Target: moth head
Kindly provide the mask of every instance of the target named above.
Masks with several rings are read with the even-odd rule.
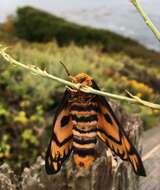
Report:
[[[64,68],[70,80],[75,83],[79,83],[85,86],[87,85],[88,86],[92,86],[93,85],[93,81],[92,77],[91,77],[85,73],[80,73],[75,76],[72,76],[69,71],[68,69],[63,62],[60,61],[60,63]]]
[[[85,86],[92,86],[93,81],[92,83],[93,80],[92,77],[91,77],[85,73],[80,73],[75,76],[70,76],[71,81],[75,83],[79,83]]]

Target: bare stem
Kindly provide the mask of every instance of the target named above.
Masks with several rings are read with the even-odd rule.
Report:
[[[131,103],[139,104],[150,108],[160,110],[160,105],[158,104],[156,104],[143,100],[136,96],[134,96],[128,92],[127,93],[131,96],[129,97],[123,96],[109,93],[94,89],[91,87],[87,86],[83,86],[79,83],[74,83],[60,78],[52,75],[48,73],[44,70],[41,70],[40,68],[33,65],[26,65],[22,63],[17,61],[8,54],[6,53],[6,49],[8,48],[1,48],[0,50],[0,54],[5,60],[11,64],[18,66],[31,72],[34,74],[59,82],[67,86],[71,87],[75,89],[78,89],[86,93],[90,93],[98,95],[103,96],[109,97],[118,100],[122,100],[127,101]]]
[[[138,0],[131,0],[132,4],[136,7],[137,10],[143,18],[145,22],[154,34],[159,41],[160,41],[160,33],[149,17],[147,15],[140,4]]]

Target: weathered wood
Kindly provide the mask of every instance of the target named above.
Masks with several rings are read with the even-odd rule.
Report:
[[[146,132],[145,132],[143,140],[143,154],[145,169],[146,167],[147,177],[145,178],[140,178],[140,181],[139,190],[160,190],[160,126],[159,126],[151,129]]]
[[[73,162],[71,156],[62,169],[58,174],[50,176],[47,175],[44,168],[44,161],[42,158],[38,158],[37,162],[33,166],[29,168],[25,168],[21,176],[20,180],[16,185],[9,175],[9,179],[12,185],[17,187],[15,189],[28,190],[45,190],[43,189],[52,190],[78,190],[76,189],[85,190],[138,190],[138,177],[134,173],[129,163],[123,162],[119,159],[116,161],[113,157],[110,151],[106,149],[106,147],[103,143],[99,142],[97,146],[97,156],[96,160],[93,165],[89,170],[78,170],[75,166]],[[141,149],[141,144],[139,140],[142,132],[142,122],[137,117],[133,116],[129,116],[123,112],[123,110],[118,106],[113,105],[114,109],[118,118],[123,125],[127,133],[134,144],[139,149]],[[0,180],[0,189],[5,190],[1,184],[6,182]],[[14,188],[11,189],[15,190]]]

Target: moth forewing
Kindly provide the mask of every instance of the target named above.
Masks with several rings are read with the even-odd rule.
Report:
[[[56,173],[60,170],[61,166],[63,163],[69,156],[72,150],[72,123],[70,113],[70,108],[68,103],[69,97],[68,91],[66,89],[66,91],[60,105],[59,105],[53,124],[52,132],[52,136],[48,148],[46,155],[45,164],[47,173],[49,174],[53,174]]]

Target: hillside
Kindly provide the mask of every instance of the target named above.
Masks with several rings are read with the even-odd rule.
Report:
[[[80,72],[85,72],[92,76],[101,88],[111,93],[124,94],[126,89],[138,96],[147,100],[160,103],[159,92],[160,94],[160,68],[158,64],[160,54],[145,48],[132,40],[120,36],[111,32],[103,30],[99,30],[81,26],[69,22],[33,8],[26,7],[18,10],[17,17],[4,24],[0,33],[1,43],[13,46],[8,51],[14,58],[26,64],[33,64],[45,69],[50,73],[63,78],[67,79],[67,76],[59,61],[62,61],[68,68],[71,74],[74,75]],[[60,100],[65,89],[61,84],[35,76],[19,68],[11,66],[0,57],[0,132],[0,138],[2,139],[0,143],[0,164],[5,160],[15,169],[19,172],[25,167],[34,162],[38,155],[43,155],[48,143],[49,133],[56,107]],[[140,116],[144,122],[145,129],[158,125],[160,121],[159,112],[121,101],[121,105],[130,113],[134,113]],[[57,31],[51,30],[52,37],[47,40],[43,38],[54,25]],[[37,37],[39,29],[43,29],[45,25],[46,31],[41,38]],[[33,39],[27,38],[24,34],[25,32],[28,36],[32,34]],[[39,24],[40,25],[36,25],[36,17]],[[33,29],[36,32],[32,33]],[[34,16],[36,13],[38,16]]]
[[[40,10],[30,7],[26,7],[17,9],[17,17],[15,21],[15,34],[19,37],[31,41],[42,42],[46,42],[51,40],[56,39],[57,43],[62,46],[70,43],[71,41],[78,45],[82,46],[89,45],[93,45],[95,44],[101,46],[102,51],[111,53],[112,52],[124,52],[130,56],[133,57],[145,58],[149,60],[146,61],[155,64],[160,64],[160,54],[150,50],[148,50],[143,46],[133,40],[121,36],[112,32],[101,29],[97,29],[89,27],[81,26],[74,23],[69,22],[63,19],[50,14]]]

